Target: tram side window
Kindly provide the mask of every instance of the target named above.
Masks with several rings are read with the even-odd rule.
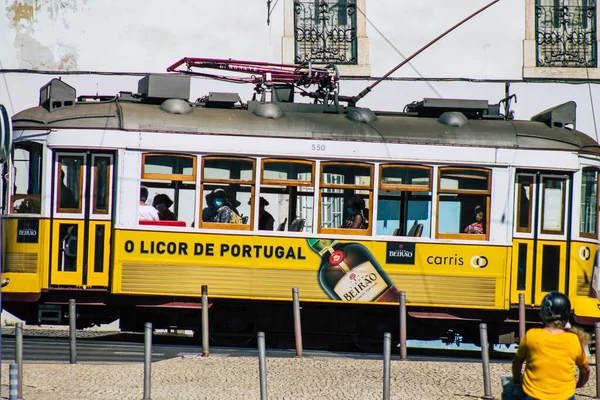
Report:
[[[517,232],[522,232],[526,233],[531,232],[532,210],[532,198],[534,191],[535,180],[536,178],[534,174],[530,174],[518,173],[516,179],[517,189],[516,187],[517,201],[516,218],[517,228]]]
[[[594,168],[584,168],[582,174],[580,216],[580,235],[585,237],[596,238],[598,237],[597,225],[598,207],[598,170]]]
[[[377,234],[403,236],[430,236],[431,228],[431,204],[432,188],[431,177],[432,167],[397,165],[380,165],[380,177],[377,213]]]
[[[232,229],[249,230],[253,223],[253,216],[251,204],[254,193],[255,165],[255,160],[247,158],[206,156],[202,160],[202,194],[201,227],[219,229]]]
[[[438,225],[437,230],[439,238],[463,238],[485,240],[489,232],[489,211],[490,201],[491,171],[486,169],[445,167],[439,169],[438,210]]]
[[[373,166],[368,164],[333,162],[323,162],[321,166],[320,197],[320,232],[328,233],[332,232],[362,235],[370,235],[369,223],[372,198]],[[357,219],[363,222],[358,228],[353,228],[353,224]]]
[[[11,199],[11,212],[18,213],[40,214],[41,210],[41,187],[42,145],[35,143],[20,143],[15,145],[12,155],[12,160],[13,166],[12,175],[13,185]]]
[[[59,155],[57,169],[55,185],[56,185],[57,212],[66,213],[81,213],[82,209],[82,191],[84,160],[82,156],[63,155]]]
[[[141,182],[148,190],[148,197],[146,203],[151,205],[157,209],[160,221],[178,221],[178,223],[172,222],[165,222],[172,226],[191,226],[194,220],[194,208],[196,192],[196,157],[188,155],[168,154],[153,154],[149,153],[142,156],[142,176]]]
[[[313,232],[312,223],[313,219],[314,179],[314,163],[307,161],[271,159],[267,159],[262,161],[262,169],[259,205],[258,230],[271,230],[305,232]],[[272,229],[269,224],[270,214],[273,218]]]

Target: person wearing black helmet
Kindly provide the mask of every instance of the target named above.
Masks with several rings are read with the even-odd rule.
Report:
[[[544,296],[540,308],[540,316],[544,324],[544,328],[533,328],[528,330],[522,339],[512,364],[513,383],[522,385],[525,400],[542,399],[571,400],[575,399],[575,390],[584,386],[589,378],[590,369],[584,348],[587,344],[589,339],[586,333],[579,329],[571,327],[568,322],[571,314],[571,305],[567,296],[559,292],[553,291]],[[526,363],[522,381],[521,379],[522,363]],[[577,366],[580,376],[575,380],[575,370]]]

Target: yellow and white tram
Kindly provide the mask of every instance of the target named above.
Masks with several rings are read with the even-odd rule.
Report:
[[[515,340],[518,295],[523,293],[531,321],[544,294],[554,289],[568,294],[573,304],[575,321],[588,326],[600,318],[597,277],[599,144],[574,128],[575,103],[565,103],[524,122],[507,119],[485,101],[428,99],[410,106],[407,112],[374,112],[365,108],[293,103],[290,86],[273,89],[272,99],[241,102],[236,94],[213,93],[195,102],[189,100],[189,75],[149,75],[141,80],[137,93],[122,92],[112,97],[79,97],[67,83],[54,79],[40,90],[40,105],[13,116],[14,148],[6,164],[5,207],[2,222],[2,277],[9,281],[2,291],[3,308],[31,323],[63,323],[69,298],[77,299],[80,327],[120,319],[122,329],[141,330],[148,320],[157,328],[199,329],[200,286],[208,285],[214,332],[252,333],[256,330],[289,329],[291,290],[297,286],[303,306],[303,326],[308,331],[378,336],[380,332],[398,330],[397,291],[407,293],[410,337],[437,338],[451,330],[475,341],[478,322],[487,322],[492,342]],[[176,220],[139,220],[141,186],[148,188],[148,205],[157,194],[167,194]],[[223,189],[238,224],[202,220],[214,189]],[[347,216],[346,200],[357,194],[365,201],[366,229],[343,228]],[[260,229],[259,219],[265,210],[274,217],[273,230]],[[476,220],[475,210],[483,213],[473,234],[467,227]]]

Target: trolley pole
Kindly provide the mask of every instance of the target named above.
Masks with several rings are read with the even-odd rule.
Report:
[[[209,356],[209,331],[208,308],[208,289],[207,285],[202,285],[202,302],[201,306],[202,320],[202,324],[201,328],[202,334],[202,356],[205,357]]]
[[[524,294],[519,292],[519,342],[524,338],[526,330],[525,311]]]
[[[294,287],[292,290],[293,300],[293,307],[294,327],[295,335],[296,353],[296,357],[302,357],[303,348],[302,341],[301,323],[300,310],[299,297],[298,288]]]
[[[401,359],[406,361],[407,355],[407,346],[406,342],[407,338],[407,325],[406,302],[406,296],[405,291],[400,291],[399,302],[400,300],[400,339]]]
[[[75,299],[69,299],[69,334],[70,340],[69,344],[70,356],[70,363],[75,365],[76,361],[76,308]]]
[[[484,323],[480,323],[480,336],[482,359],[483,368],[484,386],[484,399],[492,399],[492,394],[490,378],[489,352],[487,332],[487,325]]]

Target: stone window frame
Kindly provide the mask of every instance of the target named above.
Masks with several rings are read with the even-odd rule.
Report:
[[[370,76],[371,72],[371,68],[369,58],[370,45],[366,30],[367,21],[366,16],[366,6],[367,0],[356,0],[357,12],[356,18],[357,38],[357,57],[358,63],[354,65],[336,65],[341,76]],[[284,34],[282,38],[282,63],[287,64],[295,64],[294,9],[294,0],[284,0]]]
[[[571,79],[600,79],[600,60],[596,67],[538,67],[536,62],[537,54],[535,33],[536,35],[536,14],[535,10],[536,4],[536,0],[525,0],[525,38],[523,42],[523,78]],[[600,20],[598,14],[598,3],[597,1],[596,24],[596,28],[600,27]],[[600,35],[597,34],[596,43],[600,51],[599,40]]]

